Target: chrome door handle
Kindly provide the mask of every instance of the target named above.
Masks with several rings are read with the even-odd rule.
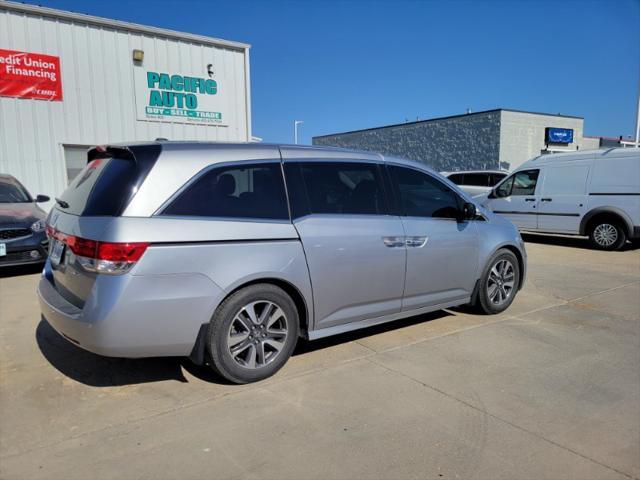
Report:
[[[408,236],[410,237],[406,237],[406,246],[408,247],[417,248],[421,248],[427,243],[428,237],[424,236]]]
[[[404,237],[395,237],[391,236],[393,237],[382,237],[383,242],[387,247],[392,248],[398,248],[403,247],[405,246],[405,242]]]

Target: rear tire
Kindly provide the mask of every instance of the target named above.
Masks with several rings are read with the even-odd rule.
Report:
[[[519,288],[520,276],[520,268],[518,260],[514,253],[506,249],[499,249],[487,264],[480,281],[477,294],[476,309],[485,314],[497,314],[502,312],[510,306],[514,299]]]
[[[589,233],[590,242],[593,248],[603,250],[611,251],[620,249],[626,242],[626,233],[624,228],[618,220],[607,218],[605,217],[590,224]]]
[[[273,284],[255,284],[237,291],[224,300],[216,310],[210,322],[207,345],[213,370],[226,379],[238,385],[262,380],[276,373],[286,362],[292,354],[297,342],[299,327],[298,313],[295,304],[286,292]]]

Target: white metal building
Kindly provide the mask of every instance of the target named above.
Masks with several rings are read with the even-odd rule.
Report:
[[[14,175],[34,194],[58,195],[86,161],[86,148],[97,144],[165,138],[180,140],[251,141],[249,45],[245,44],[24,4],[0,1],[0,172]]]

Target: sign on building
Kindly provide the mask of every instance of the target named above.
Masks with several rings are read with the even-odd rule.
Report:
[[[549,143],[557,143],[568,144],[573,142],[574,131],[573,129],[548,127],[546,130],[546,141]]]
[[[144,68],[140,66],[135,68],[135,96],[137,115],[138,120],[180,123],[227,125],[226,113],[226,97],[224,89],[213,76],[209,68],[202,73],[166,71],[155,68]]]
[[[62,84],[60,72],[60,59],[56,56],[10,50],[0,49],[0,96],[56,101],[61,101],[63,97],[62,92]]]

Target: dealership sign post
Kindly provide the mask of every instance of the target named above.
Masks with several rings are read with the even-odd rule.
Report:
[[[55,56],[34,53],[0,49],[0,96],[56,101],[61,101],[63,97],[60,70],[60,58]]]

